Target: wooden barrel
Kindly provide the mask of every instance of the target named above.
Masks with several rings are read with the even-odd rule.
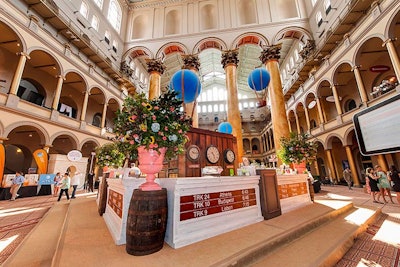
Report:
[[[127,253],[136,256],[147,255],[158,251],[162,249],[164,242],[167,219],[167,191],[164,187],[162,190],[148,191],[143,191],[139,189],[135,189],[132,195],[128,212],[126,234],[126,249]]]
[[[99,215],[102,216],[104,213],[106,209],[107,200],[108,184],[105,176],[103,175],[98,192],[99,201],[98,210]]]

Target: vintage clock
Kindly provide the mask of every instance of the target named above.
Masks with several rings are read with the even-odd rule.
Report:
[[[220,154],[218,148],[216,146],[210,145],[212,146],[207,147],[206,152],[206,157],[209,162],[214,164],[218,162],[220,157]]]
[[[200,157],[200,149],[199,147],[195,145],[192,145],[187,148],[187,156],[189,160],[194,161],[198,160]]]
[[[224,158],[225,162],[230,163],[228,164],[232,164],[235,160],[235,155],[234,151],[233,151],[230,149],[226,149],[224,152]]]

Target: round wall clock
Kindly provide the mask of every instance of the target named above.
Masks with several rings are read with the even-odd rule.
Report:
[[[230,149],[226,149],[224,152],[224,159],[226,162],[231,164],[232,163],[235,161],[235,155],[234,151],[233,151]]]
[[[187,148],[187,156],[189,160],[194,161],[198,160],[200,157],[200,149],[199,147],[195,145],[192,145]]]
[[[213,163],[217,163],[219,161],[220,155],[218,148],[216,146],[210,145],[206,150],[206,157],[209,162],[215,164]]]

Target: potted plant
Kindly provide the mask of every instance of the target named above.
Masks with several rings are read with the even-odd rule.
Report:
[[[317,145],[315,142],[309,141],[309,134],[305,133],[298,134],[294,132],[290,132],[289,137],[280,137],[281,148],[276,155],[286,164],[293,164],[295,169],[299,172],[306,171],[306,163],[310,163],[315,159],[317,152]],[[305,169],[300,169],[303,167]]]
[[[97,165],[103,168],[114,167],[121,167],[124,161],[125,157],[125,156],[120,150],[117,144],[115,143],[108,143],[96,148],[96,153]]]
[[[187,117],[182,108],[182,100],[178,99],[175,91],[168,90],[167,92],[156,98],[150,100],[142,93],[125,98],[122,109],[117,111],[116,118],[114,122],[114,132],[119,143],[120,149],[134,158],[138,157],[140,170],[148,175],[146,176],[147,182],[139,188],[143,190],[157,190],[161,189],[158,185],[153,182],[155,173],[159,172],[162,168],[162,164],[164,156],[168,159],[184,152],[184,146],[187,140],[186,132],[191,128],[191,119]]]

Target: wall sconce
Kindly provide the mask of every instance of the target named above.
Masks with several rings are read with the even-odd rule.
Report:
[[[334,96],[332,94],[331,96],[327,96],[326,99],[327,102],[335,102]],[[339,96],[339,101],[343,100],[341,99],[343,98]]]
[[[311,108],[315,107],[316,103],[317,104],[316,100],[312,100],[308,105],[308,107],[307,105],[308,109],[313,109]]]

